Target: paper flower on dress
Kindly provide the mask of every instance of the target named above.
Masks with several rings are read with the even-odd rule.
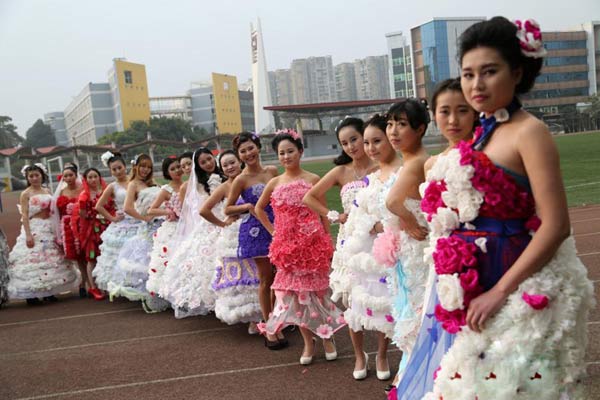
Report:
[[[443,274],[438,276],[437,288],[440,304],[449,312],[459,309],[464,309],[464,290],[461,285],[461,281],[457,273],[453,274]]]
[[[324,339],[330,339],[333,334],[333,330],[331,326],[327,324],[322,324],[317,327],[316,332],[318,336]]]
[[[547,307],[549,301],[547,296],[543,295],[539,295],[535,294],[531,295],[525,292],[524,292],[522,296],[522,299],[530,306],[534,309],[537,310],[541,310]]]
[[[373,243],[373,249],[372,247],[373,256],[377,263],[381,264],[387,267],[393,267],[397,261],[397,255],[399,244],[399,237],[390,229],[386,227],[383,233],[379,233]]]

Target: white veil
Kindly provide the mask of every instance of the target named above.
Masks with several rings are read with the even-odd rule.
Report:
[[[199,184],[196,176],[195,169],[196,152],[195,151],[192,159],[194,161],[188,182],[186,193],[182,203],[182,210],[176,228],[175,234],[172,243],[181,243],[184,238],[188,236],[196,225],[202,221],[202,218],[199,214],[200,207],[204,201],[208,196],[202,184]]]

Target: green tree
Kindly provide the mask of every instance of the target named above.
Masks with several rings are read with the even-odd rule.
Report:
[[[149,122],[141,121],[134,121],[127,130],[118,132],[103,136],[98,140],[99,144],[110,144],[114,142],[117,146],[141,142],[145,140],[149,131],[153,139],[166,140],[181,142],[185,137],[187,141],[197,141],[207,136],[204,129],[192,126],[190,122],[177,118],[170,118],[162,117],[160,118],[152,118]]]
[[[24,142],[23,138],[17,134],[17,127],[11,123],[12,119],[7,116],[0,116],[0,148],[9,148],[14,147]]]
[[[25,145],[32,147],[39,147],[52,146],[56,145],[56,141],[53,129],[48,125],[44,123],[40,118],[33,125],[33,126],[27,130],[26,135]]]
[[[596,118],[594,119],[600,118],[600,96],[597,94],[594,95],[589,97],[589,99],[590,107],[584,111],[588,114],[593,118]]]

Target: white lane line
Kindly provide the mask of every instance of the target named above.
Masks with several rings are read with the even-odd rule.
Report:
[[[128,312],[138,310],[142,311],[142,307],[135,307],[119,310],[94,313],[82,314],[60,317],[51,318],[34,320],[30,320],[7,323],[0,324],[0,327],[31,324],[36,323],[64,320],[71,319],[79,318],[92,317],[112,314]]]
[[[596,181],[594,182],[590,182],[586,183],[578,184],[567,186],[566,185],[565,190],[567,190],[580,187],[590,186],[600,184],[600,181]]]
[[[588,253],[585,253],[577,254],[578,257],[594,255],[596,255],[600,254],[600,252],[592,252]]]
[[[600,220],[600,218],[592,218],[590,219],[574,221],[571,221],[571,224],[578,223],[593,221]]]
[[[587,362],[586,365],[600,365],[600,361],[594,361],[592,362]]]
[[[587,325],[595,325],[600,324],[600,321],[592,321],[587,323],[589,324]]]
[[[600,205],[596,204],[591,205],[585,206],[571,208],[570,207],[569,212],[577,212],[586,211],[595,210],[598,208],[600,208]]]
[[[99,346],[118,344],[139,341],[174,337],[198,334],[215,332],[234,329],[233,327],[224,327],[201,330],[188,331],[168,334],[122,339],[78,345],[67,346],[44,349],[28,351],[0,354],[0,359],[12,358],[12,357],[25,355],[45,353],[59,351],[85,348]]]
[[[16,400],[34,400],[54,398],[65,396],[70,396],[109,390],[121,389],[147,385],[167,383],[210,377],[243,373],[291,367],[301,365],[296,361],[294,362],[248,368],[228,370],[216,372],[198,374],[168,378],[159,379],[115,385],[110,385],[70,391],[53,393],[15,399]],[[354,354],[347,355],[338,357],[338,359],[347,359],[354,358]],[[392,350],[387,353],[399,352],[399,350]],[[368,355],[375,355],[377,352],[372,352]]]
[[[585,237],[589,236],[598,235],[600,234],[600,232],[592,232],[594,233],[578,234],[572,235],[575,237]]]

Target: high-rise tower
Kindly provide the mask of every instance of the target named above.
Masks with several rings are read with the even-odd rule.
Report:
[[[272,102],[263,42],[260,21],[257,17],[256,27],[251,22],[251,43],[252,79],[254,102],[254,108],[255,128],[257,134],[268,133],[272,133],[275,128],[274,118],[272,112],[264,110],[263,107],[272,105]]]

